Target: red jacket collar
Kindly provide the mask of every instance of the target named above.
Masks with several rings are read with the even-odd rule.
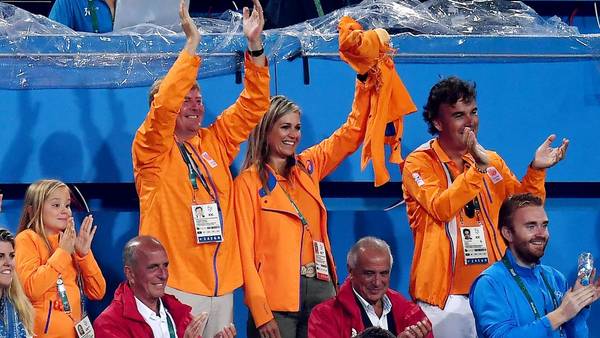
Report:
[[[137,303],[136,305],[134,294],[127,282],[122,282],[115,291],[114,297],[114,301],[119,302],[123,304],[123,317],[136,321],[145,322],[145,321],[137,309]],[[176,326],[179,326],[181,321],[187,319],[191,312],[191,307],[180,302],[172,295],[165,294],[161,298],[162,302],[176,322]]]

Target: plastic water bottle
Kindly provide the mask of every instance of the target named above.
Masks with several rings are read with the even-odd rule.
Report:
[[[583,286],[589,285],[590,281],[591,274],[593,270],[594,266],[594,260],[592,254],[587,252],[579,254],[578,261],[578,279],[579,277]]]

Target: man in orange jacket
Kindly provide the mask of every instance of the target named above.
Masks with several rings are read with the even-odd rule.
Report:
[[[484,149],[477,141],[478,118],[475,88],[473,84],[451,76],[438,82],[431,90],[423,114],[430,133],[438,136],[419,147],[407,157],[402,169],[404,198],[415,244],[410,277],[410,294],[421,307],[433,324],[433,329],[435,337],[476,337],[475,325],[468,298],[469,289],[475,279],[482,271],[502,257],[506,248],[496,227],[499,209],[503,201],[512,194],[529,192],[545,199],[545,170],[562,160],[566,152],[568,140],[564,139],[558,148],[550,147],[556,136],[550,135],[538,149],[522,181],[518,180],[498,154]]]
[[[208,311],[209,317],[204,336],[210,337],[233,321],[233,291],[243,284],[237,233],[233,212],[232,177],[229,167],[239,151],[239,147],[269,107],[269,74],[261,39],[264,22],[260,3],[255,0],[252,13],[245,7],[243,15],[243,30],[248,42],[248,50],[245,56],[245,78],[244,89],[235,103],[227,109],[208,127],[200,128],[205,110],[196,80],[201,58],[195,54],[201,35],[185,8],[181,8],[182,27],[187,37],[186,45],[167,75],[152,86],[150,94],[150,111],[135,135],[132,148],[135,183],[140,202],[140,234],[156,237],[164,246],[171,261],[167,292],[192,307],[193,316]]]

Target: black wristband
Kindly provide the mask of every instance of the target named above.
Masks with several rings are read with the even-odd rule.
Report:
[[[253,57],[258,57],[264,54],[264,47],[261,47],[261,49],[253,51],[248,48],[248,53]]]

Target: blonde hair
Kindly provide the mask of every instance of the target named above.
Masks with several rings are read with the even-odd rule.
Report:
[[[10,286],[3,292],[6,292],[9,300],[13,303],[20,321],[21,320],[28,335],[33,336],[34,318],[34,312],[33,307],[27,296],[25,294],[15,271]],[[0,242],[7,242],[11,244],[14,250],[15,246],[14,238],[8,230],[0,229]]]
[[[268,143],[268,136],[277,121],[285,115],[292,113],[301,113],[299,106],[284,96],[280,95],[271,97],[269,109],[258,124],[253,130],[249,136],[246,156],[241,169],[246,169],[254,165],[257,167],[260,179],[265,192],[270,193],[267,183],[268,179],[268,174],[266,166],[269,160],[269,155],[270,151]],[[290,169],[295,165],[295,159],[293,156],[288,158],[286,165],[286,171],[283,176],[288,175]]]
[[[50,253],[52,250],[45,230],[43,218],[43,207],[44,203],[53,192],[60,188],[64,188],[70,191],[66,184],[58,180],[50,179],[44,179],[31,184],[28,188],[26,192],[23,210],[21,216],[17,233],[19,233],[27,229],[31,229],[42,237],[47,246]]]

